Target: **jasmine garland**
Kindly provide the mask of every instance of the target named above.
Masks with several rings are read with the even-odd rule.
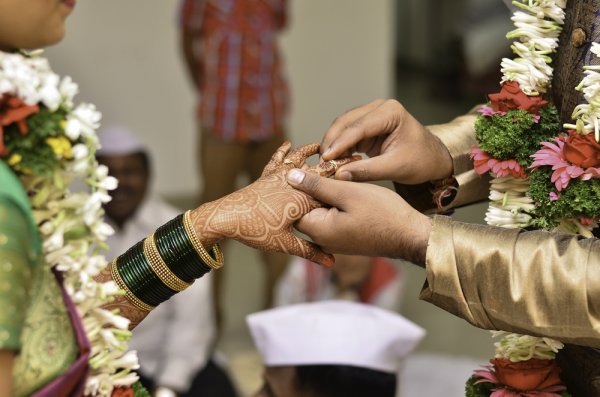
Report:
[[[91,373],[87,381],[85,394],[93,396],[110,396],[115,387],[131,385],[138,379],[132,370],[138,367],[136,352],[127,352],[127,341],[130,337],[129,320],[113,312],[102,309],[102,305],[122,293],[114,282],[98,283],[94,279],[108,264],[101,252],[105,238],[114,231],[103,221],[102,204],[111,200],[108,191],[116,187],[116,180],[108,175],[108,169],[97,164],[95,157],[98,141],[95,132],[101,116],[91,104],[74,105],[73,99],[79,88],[67,77],[62,79],[51,70],[47,60],[37,54],[6,53],[0,52],[0,155],[20,179],[28,194],[36,223],[43,240],[43,253],[47,266],[59,270],[64,275],[64,287],[76,305],[91,345],[90,367]],[[79,179],[87,189],[80,192],[73,192],[68,188]]]

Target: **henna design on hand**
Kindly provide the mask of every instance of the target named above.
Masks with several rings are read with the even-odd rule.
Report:
[[[196,229],[204,244],[211,245],[221,238],[231,238],[263,251],[274,251],[297,255],[328,266],[333,264],[333,256],[325,253],[316,245],[300,238],[293,233],[293,224],[304,215],[322,204],[305,193],[291,187],[286,181],[286,173],[293,168],[306,167],[305,163],[307,158],[318,153],[319,144],[306,145],[292,150],[290,142],[285,142],[274,154],[258,180],[244,188],[220,199],[204,205],[193,211],[192,216]],[[306,168],[307,170],[325,176],[334,175],[336,167],[329,163]],[[337,161],[338,165],[346,164],[355,158],[349,157]]]
[[[319,152],[319,144],[306,145],[291,151],[291,143],[285,142],[272,157],[258,180],[247,187],[215,201],[205,204],[193,211],[192,220],[204,245],[209,247],[222,238],[232,238],[252,247],[265,251],[276,251],[301,256],[327,266],[333,265],[333,257],[323,252],[317,245],[301,239],[293,233],[292,225],[304,215],[315,208],[320,208],[322,204],[303,192],[293,188],[287,182],[285,176],[290,169],[303,167],[308,171],[324,176],[334,175],[337,167],[357,159],[357,156],[338,159],[335,165],[330,161],[310,167],[305,164],[306,159]],[[104,305],[104,309],[111,310],[118,309],[120,314],[130,320],[130,330],[138,325],[149,313],[135,307],[123,296],[119,296],[113,301]],[[99,282],[112,281],[111,268],[112,262],[94,279]]]

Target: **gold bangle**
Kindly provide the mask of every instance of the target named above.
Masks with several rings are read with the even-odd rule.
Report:
[[[144,311],[152,311],[155,307],[147,304],[143,302],[132,293],[122,279],[119,273],[117,263],[117,257],[111,263],[111,274],[113,279],[120,289],[124,291],[126,299],[134,306],[138,309]]]
[[[156,246],[154,235],[153,234],[144,240],[143,248],[143,252],[152,270],[161,281],[169,288],[175,291],[181,292],[192,284],[182,280],[170,270],[160,255]]]
[[[213,244],[212,251],[215,258],[213,259],[207,251],[196,234],[196,233],[191,220],[191,210],[189,210],[184,213],[184,227],[190,241],[191,241],[192,245],[204,263],[213,269],[218,269],[223,266],[224,262],[224,256],[217,243]]]

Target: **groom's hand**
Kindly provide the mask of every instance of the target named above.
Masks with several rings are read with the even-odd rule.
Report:
[[[389,189],[377,185],[349,182],[329,179],[296,168],[287,174],[288,183],[328,206],[313,209],[296,223],[296,229],[307,235],[326,252],[360,255],[381,256],[406,259],[418,264],[424,264],[431,225],[430,219],[412,208],[399,196]]]

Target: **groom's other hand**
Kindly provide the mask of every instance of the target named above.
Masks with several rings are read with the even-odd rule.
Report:
[[[322,160],[327,161],[357,153],[365,153],[370,157],[339,167],[336,173],[336,179],[351,181],[367,181],[388,180],[406,184],[416,184],[448,177],[453,174],[453,163],[449,151],[441,141],[419,122],[397,100],[378,100],[351,110],[337,117],[324,136],[321,145]]]
[[[328,206],[314,209],[300,219],[296,224],[297,229],[308,236],[326,252],[334,253],[401,258],[420,264],[424,264],[427,245],[431,228],[431,219],[410,207],[397,193],[381,186],[328,179],[299,169],[293,169],[287,175],[288,183]]]

